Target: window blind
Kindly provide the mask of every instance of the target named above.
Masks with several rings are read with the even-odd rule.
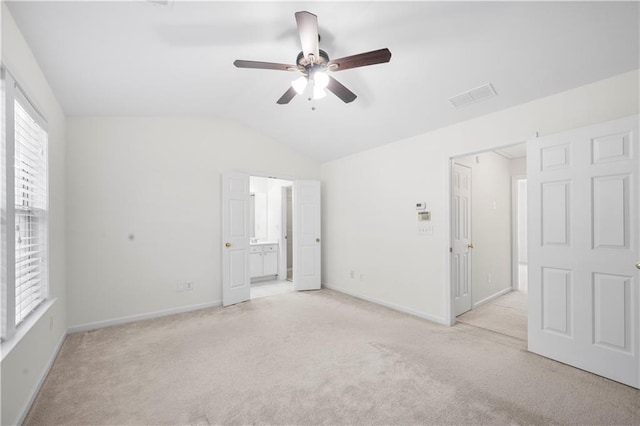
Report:
[[[20,103],[16,98],[14,103],[15,115],[15,275],[15,322],[16,326],[47,297],[47,227],[48,213],[47,150],[48,134]]]

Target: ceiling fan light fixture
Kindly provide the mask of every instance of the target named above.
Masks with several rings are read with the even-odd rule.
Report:
[[[313,92],[313,99],[315,100],[320,99],[326,97],[326,92],[323,88],[316,85],[314,85]]]
[[[301,76],[295,80],[293,80],[291,84],[295,91],[299,94],[305,93],[304,92],[308,83],[307,77],[303,75],[304,76]]]
[[[329,80],[329,76],[324,72],[319,71],[314,73],[314,87],[318,87],[322,89],[324,89],[328,86]]]

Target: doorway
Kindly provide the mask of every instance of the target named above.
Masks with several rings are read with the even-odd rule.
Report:
[[[292,280],[286,278],[293,273],[288,267],[288,260],[292,255],[292,247],[288,241],[292,241],[292,226],[293,218],[290,212],[290,206],[293,182],[288,180],[257,176],[250,176],[250,231],[251,235],[249,252],[250,274],[251,289],[250,294],[251,299],[285,293],[294,291]]]
[[[527,331],[526,254],[526,143],[504,148],[452,158],[451,163],[451,267],[452,309],[455,315],[455,321],[501,333],[526,341]]]
[[[275,279],[286,281],[286,256],[281,253],[286,247],[284,235],[286,227],[282,225],[282,220],[270,220],[266,215],[276,218],[281,218],[284,204],[282,198],[282,188],[287,185],[292,186],[293,258],[293,291],[316,290],[321,289],[321,185],[319,181],[307,180],[297,180],[284,183],[273,177],[268,177],[266,189],[272,196],[262,197],[254,186],[254,198],[251,197],[250,175],[242,172],[224,172],[222,176],[222,200],[221,207],[222,231],[222,305],[227,306],[246,301],[251,299],[251,290],[252,278]],[[260,210],[266,212],[264,217],[259,217],[256,212]],[[253,229],[250,221],[253,214]],[[252,265],[251,259],[256,260]]]

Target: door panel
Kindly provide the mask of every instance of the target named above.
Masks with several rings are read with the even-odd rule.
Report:
[[[250,292],[249,240],[250,236],[249,199],[249,176],[241,173],[224,173],[222,177],[222,249],[223,255],[222,270],[222,289],[223,305],[225,306],[249,300]]]
[[[451,274],[452,286],[454,293],[454,312],[456,316],[471,310],[471,255],[469,247],[471,240],[471,168],[453,162],[452,167],[452,209],[453,215],[452,219],[453,241],[451,265],[452,269]]]
[[[639,204],[638,117],[634,116],[529,141],[527,157],[528,181],[529,249],[529,317],[528,344],[531,351],[635,387],[640,387],[640,309],[639,273],[634,265],[640,260],[639,239]]]
[[[293,255],[294,273],[293,280],[294,290],[308,290],[321,289],[321,247],[320,238],[321,234],[320,207],[320,181],[295,181],[293,187],[293,224],[294,228]]]

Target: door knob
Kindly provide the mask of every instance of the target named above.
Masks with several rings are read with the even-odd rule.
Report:
[[[225,247],[229,248],[230,246],[231,248],[231,243],[230,242],[226,242],[225,245]]]
[[[637,269],[640,269],[640,262],[635,265]]]
[[[468,243],[467,247],[470,249],[473,249],[474,247],[473,243]]]
[[[320,238],[316,238],[316,242],[319,243],[320,242]]]

